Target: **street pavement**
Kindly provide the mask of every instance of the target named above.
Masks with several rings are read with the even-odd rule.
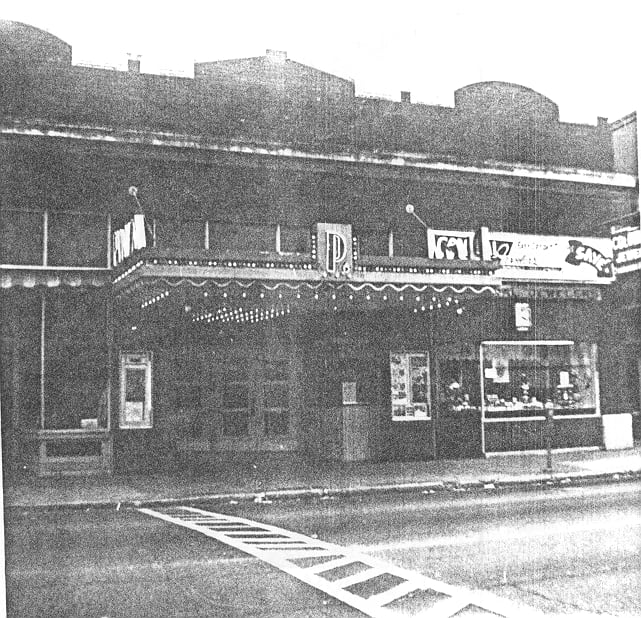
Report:
[[[492,456],[487,458],[414,462],[315,462],[285,454],[258,454],[239,459],[223,459],[215,456],[159,473],[144,472],[131,474],[38,478],[28,473],[5,475],[3,489],[4,507],[40,507],[139,506],[210,500],[258,501],[284,498],[352,495],[369,492],[400,491],[458,491],[510,486],[569,484],[610,481],[616,482],[641,476],[641,442],[631,449],[612,451],[598,450],[554,451],[552,472],[547,471],[546,453]]]
[[[391,586],[403,585],[389,575],[407,575],[414,583],[429,582],[386,607],[402,615],[455,616],[485,615],[526,618],[530,608],[547,616],[621,618],[641,615],[639,584],[641,479],[618,483],[552,486],[533,490],[458,492],[364,493],[352,496],[263,502],[233,501],[186,506],[176,504],[143,509],[127,508],[9,509],[6,514],[7,615],[22,617],[166,617],[310,618],[316,616],[348,618],[364,615],[338,596],[335,587],[346,589],[372,603]],[[304,535],[310,547],[335,546],[332,550],[358,562],[322,572],[323,583],[314,578],[317,564],[307,551],[296,562],[302,573],[282,563],[302,553],[298,535]],[[497,613],[461,611],[448,605],[450,592],[454,601],[469,600],[478,608],[478,601],[498,599]],[[350,584],[346,580],[378,562],[385,572],[371,580]],[[518,604],[519,612],[503,613],[508,604]],[[169,520],[186,516],[183,525]],[[243,518],[248,526],[230,525]],[[444,602],[450,611],[438,613]]]

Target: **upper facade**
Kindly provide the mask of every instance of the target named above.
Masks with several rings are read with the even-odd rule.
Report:
[[[196,63],[193,78],[145,74],[135,59],[126,71],[72,65],[70,46],[53,35],[27,25],[0,21],[0,200],[0,265],[14,267],[110,269],[113,234],[129,220],[136,204],[127,189],[136,186],[147,220],[153,224],[154,249],[176,252],[213,251],[232,255],[240,246],[251,253],[311,254],[311,231],[319,222],[350,226],[361,254],[396,261],[384,268],[416,268],[409,260],[429,254],[425,230],[404,209],[409,202],[431,230],[462,231],[464,239],[480,229],[502,234],[610,237],[604,223],[638,210],[637,175],[620,166],[616,137],[625,131],[601,118],[593,125],[560,122],[557,104],[529,88],[503,82],[482,82],[457,89],[454,107],[413,104],[409,92],[399,102],[356,96],[353,82],[290,60],[284,52],[270,51],[263,57]]]
[[[616,171],[609,124],[602,118],[593,125],[559,122],[558,106],[543,95],[521,86],[500,82],[486,82],[457,89],[454,108],[411,103],[409,92],[398,102],[356,96],[353,82],[290,60],[285,53],[269,50],[264,57],[196,63],[193,78],[147,74],[140,71],[140,61],[130,61],[129,72],[71,65],[71,47],[53,35],[26,25],[0,20],[0,69],[3,86],[0,96],[0,114],[6,120],[142,130],[206,136],[210,138],[278,143],[329,151],[380,151],[421,153],[440,160],[473,161],[495,161],[588,170]]]

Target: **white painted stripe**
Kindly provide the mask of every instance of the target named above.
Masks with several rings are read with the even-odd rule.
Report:
[[[406,581],[384,592],[369,597],[369,601],[377,605],[384,606],[406,595],[419,589],[414,581]]]
[[[358,583],[362,583],[385,573],[385,570],[378,568],[369,568],[349,576],[336,580],[331,581],[332,584],[341,588],[346,588]]]
[[[291,560],[312,557],[328,557],[333,555],[337,552],[332,552],[324,548],[317,548],[315,549],[283,551],[278,553],[278,555],[281,560]]]
[[[476,592],[426,577],[414,572],[389,564],[375,558],[294,532],[236,517],[211,514],[239,525],[243,524],[287,537],[292,543],[275,544],[246,542],[222,529],[217,530],[205,525],[193,523],[193,514],[207,515],[211,513],[192,507],[171,508],[170,513],[148,509],[138,509],[142,513],[196,531],[238,549],[280,569],[284,572],[339,600],[373,618],[388,618],[399,615],[382,606],[417,589],[435,591],[457,600],[451,606],[461,608],[473,601],[474,605],[501,616],[519,618],[528,614],[528,609],[481,592]],[[320,575],[328,569],[319,565],[309,568],[303,568],[293,563],[293,559],[312,556],[326,557],[334,563],[348,564],[352,562],[362,563],[367,566],[362,572],[331,582]],[[376,594],[367,599],[349,591],[345,588],[383,574],[393,575],[405,581],[391,590]]]
[[[255,537],[253,536],[264,538],[276,538],[273,532],[265,530],[246,530],[246,531],[235,529],[230,530],[225,530],[225,532],[228,536],[243,537]],[[284,538],[281,534],[280,539]]]
[[[252,543],[251,546],[260,549],[270,551],[279,551],[285,549],[301,549],[311,547],[307,544],[303,543],[290,543],[282,544],[278,545],[274,543]],[[312,546],[311,549],[315,549]]]
[[[308,572],[317,574],[350,564],[353,564],[355,561],[352,557],[348,556],[343,556],[336,559],[321,563],[313,565],[309,567],[305,567],[305,570]]]

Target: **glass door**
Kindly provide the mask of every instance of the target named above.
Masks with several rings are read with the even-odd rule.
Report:
[[[219,448],[226,450],[288,450],[294,448],[294,435],[291,414],[291,399],[292,379],[291,364],[288,359],[269,360],[267,359],[233,359],[225,364],[224,369],[218,374],[219,382],[221,425],[219,435]]]
[[[256,411],[256,398],[254,382],[254,373],[252,365],[239,359],[225,363],[225,367],[220,376],[221,432],[220,433],[222,441],[228,448],[232,446],[250,448],[252,440],[253,430],[252,424]]]
[[[293,448],[293,431],[291,414],[292,410],[292,384],[290,363],[288,359],[271,359],[260,362],[258,377],[258,399],[260,407],[262,426],[259,430],[261,434],[261,446],[263,450],[277,450],[283,448]]]

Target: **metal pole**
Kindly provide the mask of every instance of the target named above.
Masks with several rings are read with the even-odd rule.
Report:
[[[111,269],[113,265],[112,258],[113,245],[112,244],[112,217],[110,212],[107,216],[107,268]]]
[[[43,253],[42,258],[43,266],[48,266],[48,246],[49,224],[49,214],[47,209],[43,213]]]
[[[546,465],[544,472],[552,474],[553,472],[552,449],[552,443],[554,423],[553,408],[551,407],[546,408],[546,417],[544,430],[545,432],[546,456]]]
[[[45,358],[45,329],[46,307],[45,292],[41,291],[41,326],[40,349],[40,419],[40,429],[45,429]]]
[[[422,225],[425,230],[426,244],[426,257],[429,257],[429,229],[427,224],[415,211],[415,207],[411,204],[407,204],[405,209],[407,213],[411,215]]]

